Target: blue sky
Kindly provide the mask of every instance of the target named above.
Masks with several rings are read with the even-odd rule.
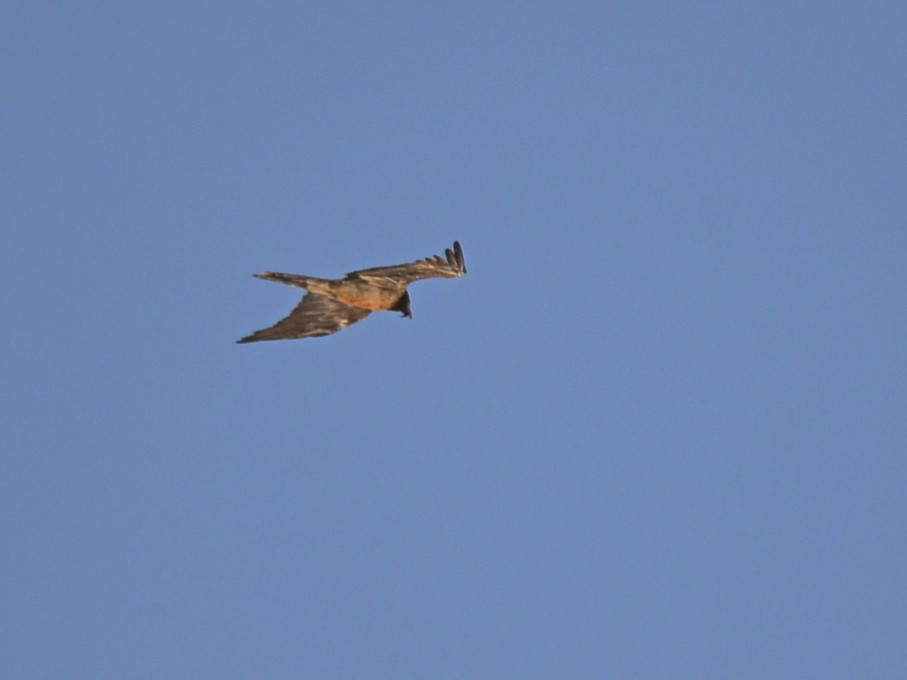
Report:
[[[0,649],[5,678],[131,678],[890,678],[907,676],[907,358],[907,134],[907,10],[896,2],[618,3],[16,3],[0,9],[4,351],[2,357]],[[455,238],[463,242],[469,275],[413,284],[413,321],[380,313],[333,337],[240,346],[234,340],[287,314],[299,292],[250,276],[265,269],[325,276],[441,253]]]

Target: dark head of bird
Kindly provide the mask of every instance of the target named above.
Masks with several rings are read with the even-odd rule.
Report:
[[[408,291],[404,291],[403,295],[402,295],[391,309],[393,311],[397,311],[401,312],[402,316],[412,319],[413,317],[410,305],[410,297]]]

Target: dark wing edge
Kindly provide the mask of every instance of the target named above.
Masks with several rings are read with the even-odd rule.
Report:
[[[239,344],[259,341],[316,337],[326,336],[344,329],[369,315],[371,311],[344,304],[323,296],[310,293],[305,295],[289,315],[272,326],[257,331],[236,341]]]
[[[395,278],[408,283],[415,280],[429,278],[457,278],[467,273],[462,247],[456,240],[453,245],[453,250],[446,248],[444,257],[437,255],[406,264],[376,267],[349,272],[346,278]]]

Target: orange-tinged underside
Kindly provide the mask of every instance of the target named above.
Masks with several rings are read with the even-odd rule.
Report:
[[[316,285],[310,285],[309,290],[314,293],[326,295],[344,304],[372,311],[386,310],[391,308],[398,300],[404,291],[391,288],[383,288],[362,282],[342,281],[331,281],[328,286]]]

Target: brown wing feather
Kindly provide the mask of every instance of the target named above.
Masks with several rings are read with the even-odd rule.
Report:
[[[346,275],[347,278],[369,279],[374,278],[378,279],[393,278],[406,283],[421,279],[437,277],[450,278],[459,277],[466,273],[466,268],[462,248],[456,240],[453,245],[453,250],[446,248],[444,257],[437,255],[406,264],[369,268],[351,272]]]
[[[347,305],[320,295],[307,293],[289,315],[271,327],[259,330],[237,341],[239,344],[258,341],[325,336],[341,330],[369,315],[371,311]]]

